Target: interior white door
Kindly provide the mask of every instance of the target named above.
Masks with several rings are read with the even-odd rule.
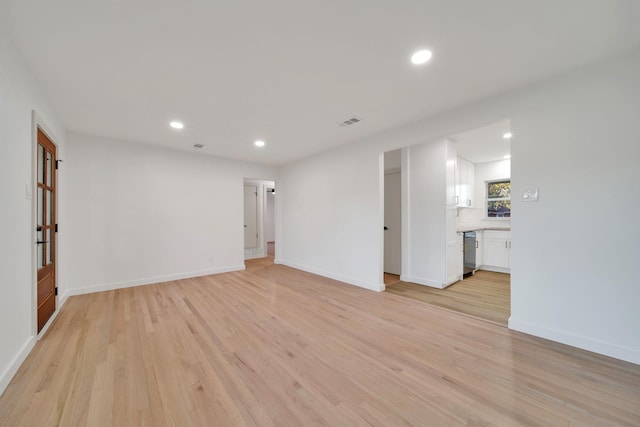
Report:
[[[244,185],[244,244],[245,248],[253,248],[258,247],[258,214],[257,193],[258,189],[257,186],[249,185]]]
[[[401,275],[401,172],[396,173],[385,174],[384,179],[384,221],[385,225],[384,238],[384,271],[391,274]]]

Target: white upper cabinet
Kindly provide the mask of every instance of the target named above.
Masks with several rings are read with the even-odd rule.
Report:
[[[454,199],[456,207],[474,207],[475,177],[475,165],[463,158],[455,156],[455,172]]]

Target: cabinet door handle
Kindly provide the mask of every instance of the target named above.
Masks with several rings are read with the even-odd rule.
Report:
[[[477,240],[476,239],[475,245],[476,249],[479,248],[479,244]]]
[[[505,241],[505,248],[508,248],[508,241]]]

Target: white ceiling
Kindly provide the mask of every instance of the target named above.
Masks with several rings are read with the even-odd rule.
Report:
[[[432,115],[633,48],[640,44],[640,1],[634,0],[393,0],[274,0],[270,1],[160,0],[0,0],[0,26],[23,56],[69,131],[188,149],[195,143],[206,144],[199,152],[271,164],[281,164]],[[431,62],[419,68],[408,62],[414,49],[427,47],[434,52]],[[355,114],[363,121],[347,128],[336,125]],[[183,120],[186,128],[180,132],[168,128],[169,120]],[[257,137],[266,140],[267,146],[259,150],[251,144]]]
[[[448,138],[452,141],[457,152],[458,156],[462,157],[474,163],[481,163],[504,159],[506,155],[510,155],[510,140],[503,138],[504,134],[510,133],[510,120],[505,120],[496,123],[453,135]]]

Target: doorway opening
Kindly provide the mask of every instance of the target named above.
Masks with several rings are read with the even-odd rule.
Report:
[[[385,285],[399,281],[402,268],[402,172],[401,149],[396,150],[384,153],[384,245],[383,269]]]
[[[482,127],[450,135],[446,138],[384,153],[384,260],[383,267],[385,288],[388,292],[453,310],[506,326],[510,315],[511,187],[511,121],[506,119]],[[400,211],[401,227],[407,234],[400,233],[400,274],[395,274],[389,251],[391,240],[388,225],[394,214],[389,211],[393,202],[393,172],[399,172],[401,195]],[[393,171],[394,154],[400,159],[400,170]],[[407,243],[402,246],[402,237]]]
[[[273,258],[275,257],[275,201],[276,193],[275,186],[265,186],[265,234],[267,249],[267,256]]]
[[[275,181],[267,180],[244,178],[244,185],[243,199],[244,257],[245,260],[257,258],[263,258],[275,255],[275,204],[276,190]]]

